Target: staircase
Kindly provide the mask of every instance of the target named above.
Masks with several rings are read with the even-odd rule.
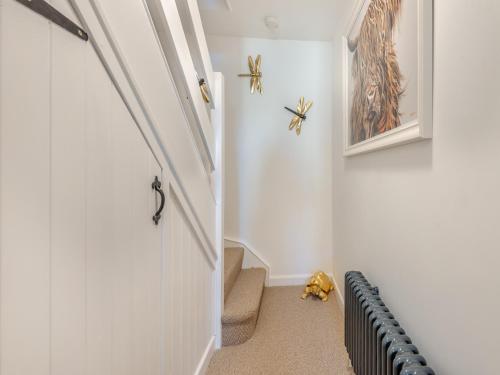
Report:
[[[265,269],[259,268],[242,269],[244,249],[237,247],[225,248],[224,255],[224,311],[222,317],[222,346],[238,345],[248,340],[254,333],[259,313],[266,275]]]

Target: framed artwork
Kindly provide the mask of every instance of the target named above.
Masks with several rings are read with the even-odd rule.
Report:
[[[352,19],[343,38],[343,115],[345,144],[344,155],[348,156],[372,151],[432,137],[433,103],[433,0],[358,0]]]

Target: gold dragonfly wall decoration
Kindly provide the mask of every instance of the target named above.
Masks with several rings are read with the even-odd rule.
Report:
[[[250,90],[252,94],[257,90],[261,95],[263,91],[262,79],[261,64],[261,55],[257,55],[254,63],[252,56],[248,56],[248,64],[250,72],[249,74],[238,74],[239,77],[250,77]]]
[[[312,101],[305,102],[304,97],[301,97],[297,106],[297,110],[295,111],[287,107],[283,107],[295,115],[292,119],[289,126],[289,130],[295,129],[297,136],[301,134],[302,122],[307,119],[306,113],[311,107],[313,103]]]

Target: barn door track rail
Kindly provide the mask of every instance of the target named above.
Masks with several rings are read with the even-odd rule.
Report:
[[[44,17],[85,41],[88,41],[88,34],[81,28],[72,21],[57,10],[45,1],[41,0],[15,0],[22,4]]]

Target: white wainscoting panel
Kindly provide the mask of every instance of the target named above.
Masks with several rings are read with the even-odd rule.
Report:
[[[166,272],[168,280],[166,289],[167,313],[167,341],[166,360],[169,374],[194,374],[203,358],[206,349],[213,344],[214,332],[212,316],[214,308],[213,289],[215,281],[214,274],[215,267],[208,251],[194,229],[173,187],[170,187],[168,205],[169,209],[166,264]]]
[[[28,18],[25,7],[13,1],[3,1],[1,7],[0,32],[0,161],[0,217],[1,283],[0,326],[1,374],[29,374],[50,375],[50,349],[47,344],[50,337],[50,156],[50,98],[48,94],[50,85],[50,32],[48,23],[40,17]],[[27,59],[30,55],[37,58]]]
[[[82,42],[72,34],[64,32],[52,25],[51,106],[51,150],[50,154],[51,166],[51,233],[51,283],[51,375],[64,375],[70,373],[76,375],[84,375],[86,364],[85,351],[86,323],[85,319],[86,269],[86,218],[85,214],[86,190],[86,128],[85,115],[87,99],[85,65],[88,50],[82,47]],[[72,12],[64,0],[58,0],[51,3],[71,18]],[[112,89],[109,85],[106,93]]]

